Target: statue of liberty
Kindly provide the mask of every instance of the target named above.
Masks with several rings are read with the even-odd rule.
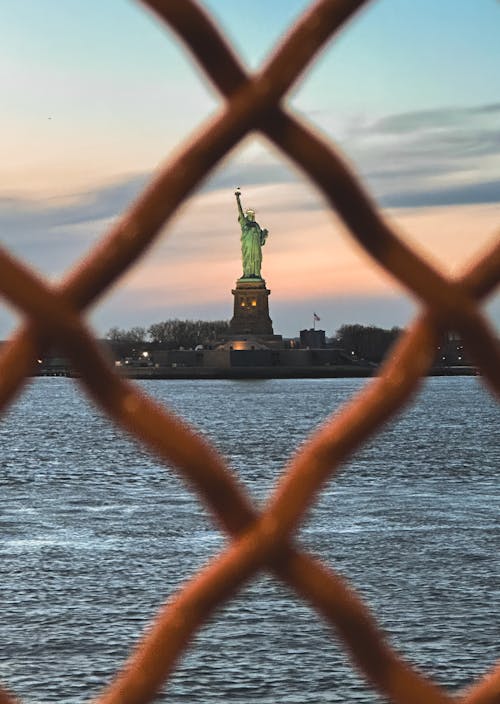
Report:
[[[250,209],[243,211],[240,199],[241,193],[238,187],[235,193],[238,209],[238,219],[241,229],[241,242],[243,273],[242,279],[261,279],[262,247],[264,245],[268,235],[268,229],[261,229],[255,219],[255,211]]]

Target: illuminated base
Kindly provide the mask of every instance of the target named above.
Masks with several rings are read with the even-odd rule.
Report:
[[[274,335],[272,323],[269,315],[268,300],[270,293],[263,279],[239,279],[236,283],[236,288],[231,291],[234,297],[234,313],[230,323],[230,335]]]

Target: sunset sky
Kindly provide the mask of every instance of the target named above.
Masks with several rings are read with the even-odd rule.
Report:
[[[141,190],[148,179],[222,104],[177,39],[137,2],[123,0],[0,0],[0,24],[2,28],[1,95],[0,225],[3,244],[54,281],[78,261]],[[305,122],[337,144],[401,235],[449,272],[458,271],[489,244],[500,227],[500,3],[495,0],[373,0],[316,59],[290,93],[289,104]],[[312,325],[313,310],[329,335],[347,321],[389,327],[408,323],[418,306],[405,290],[361,252],[313,186],[262,138],[251,135],[212,173],[164,231],[161,238],[92,311],[88,319],[99,336],[112,326],[148,325],[169,318],[229,319],[232,314],[231,290],[241,271],[234,188],[241,185],[243,203],[256,209],[258,223],[270,230],[261,271],[271,291],[270,310],[276,332],[291,336]],[[214,15],[250,70],[257,69],[278,39],[309,3],[303,0],[212,0],[201,3]],[[7,337],[19,319],[4,304],[0,308],[0,339]],[[497,296],[486,308],[498,328],[500,324],[500,303]]]

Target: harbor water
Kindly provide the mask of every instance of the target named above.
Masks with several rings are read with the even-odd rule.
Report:
[[[0,680],[25,702],[83,702],[97,696],[122,663],[161,605],[226,543],[222,534],[198,499],[176,474],[115,426],[86,399],[76,381],[63,378],[33,379],[0,423],[1,466],[0,541]],[[418,396],[385,430],[361,447],[325,489],[297,534],[301,544],[347,578],[365,600],[392,645],[415,666],[453,693],[473,681],[497,661],[500,627],[500,413],[495,401],[475,377],[428,378]],[[263,573],[223,607],[195,637],[159,701],[261,703],[373,702],[379,699],[355,671],[334,633],[311,608],[273,578]],[[147,393],[185,417],[221,451],[256,502],[262,505],[283,472],[283,465],[312,430],[369,381],[362,379],[243,381],[137,381]]]

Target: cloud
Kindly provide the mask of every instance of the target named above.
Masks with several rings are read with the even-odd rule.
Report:
[[[491,203],[500,202],[500,133],[498,126],[500,115],[500,103],[474,106],[428,110],[390,115],[375,119],[361,119],[355,116],[339,127],[338,117],[316,112],[311,114],[311,124],[319,126],[349,160],[370,192],[382,207],[417,207],[458,204]],[[253,160],[235,159],[209,179],[206,189],[232,188],[236,185],[247,187],[271,184],[291,184],[300,182],[303,177],[286,159],[277,158],[274,152],[262,151],[253,154]],[[307,210],[323,206],[320,199],[305,198],[301,206]]]
[[[448,129],[452,125],[462,126],[491,116],[496,117],[500,116],[500,103],[453,108],[447,107],[430,110],[425,110],[402,113],[386,116],[373,122],[370,128],[381,134],[412,133],[419,130],[442,128]]]
[[[118,179],[116,182],[69,196],[47,199],[38,199],[12,196],[0,198],[0,231],[3,243],[16,255],[22,258],[45,274],[52,277],[58,276],[84,254],[110,223],[115,218],[126,208],[147,181],[147,175],[139,174],[132,177]]]
[[[261,153],[256,161],[250,162],[236,159],[229,162],[211,176],[203,188],[204,191],[226,189],[231,192],[238,186],[250,186],[267,185],[271,183],[292,183],[298,180],[297,172],[284,161],[270,160],[266,153]]]
[[[500,111],[500,103],[460,108],[446,108],[387,116],[373,120],[354,119],[344,130],[339,146],[351,161],[372,195],[385,207],[417,207],[459,204],[492,203],[500,201],[500,132],[497,128]],[[62,259],[69,263],[72,249],[78,257],[104,228],[107,223],[118,216],[142,189],[150,177],[149,173],[138,173],[68,197],[40,200],[17,197],[0,197],[0,230],[4,241],[17,252],[33,252],[42,270],[50,269],[49,251],[61,247],[68,252]],[[324,208],[324,203],[320,197],[311,197],[310,190],[293,188],[305,179],[288,161],[262,148],[246,151],[242,149],[222,164],[207,180],[201,189],[201,193],[228,192],[228,196],[237,185],[246,190],[272,185],[289,186],[295,196],[294,208],[306,211]],[[315,114],[313,118],[328,131],[328,116]],[[282,210],[282,203],[273,201],[267,204],[267,210]]]
[[[441,206],[461,204],[481,204],[496,203],[500,201],[500,178],[499,180],[454,186],[447,188],[439,188],[427,190],[423,189],[390,194],[381,198],[381,203],[387,207],[416,207]]]
[[[360,261],[349,252],[357,247],[341,234],[342,229],[312,184],[284,158],[262,147],[239,150],[229,156],[185,205],[153,247],[126,275],[97,316],[103,329],[130,319],[130,325],[155,322],[176,312],[181,316],[199,308],[199,315],[230,316],[231,304],[230,290],[240,272],[239,232],[233,193],[235,186],[242,186],[244,204],[257,208],[257,219],[272,232],[265,253],[264,271],[273,289],[273,307],[284,320],[293,320],[293,306],[320,308],[321,301],[334,311],[338,294],[363,297],[368,311],[377,309],[367,302],[375,297],[395,298],[401,294],[368,260]],[[389,116],[375,120],[356,120],[343,131],[339,145],[381,206],[395,209],[397,225],[419,236],[425,248],[441,262],[460,268],[462,253],[473,254],[467,243],[485,242],[498,219],[500,202],[500,137],[492,127],[500,115],[500,104],[457,109],[446,109]],[[20,195],[0,198],[0,229],[4,245],[50,278],[58,277],[80,259],[143,189],[152,174],[139,173],[68,196],[38,200]],[[332,312],[329,326],[340,324]],[[133,311],[141,311],[138,319],[132,316]]]
[[[500,180],[500,133],[498,129],[500,114],[500,103],[477,106],[428,110],[390,115],[375,119],[355,118],[340,131],[339,146],[350,159],[375,198],[384,206],[422,207],[428,205],[500,202],[500,194],[496,186]],[[318,122],[328,134],[335,138],[328,115],[317,116]]]
[[[94,222],[113,217],[124,209],[146,182],[147,177],[144,173],[127,178],[121,178],[114,183],[105,185],[70,197],[49,199],[41,201],[19,197],[0,198],[0,226],[7,234],[13,231],[17,234],[28,234],[34,227],[50,228]]]
[[[346,233],[335,217],[320,207],[306,209],[301,205],[309,199],[311,204],[317,201],[316,193],[305,182],[250,186],[245,191],[247,199],[258,205],[258,220],[271,231],[264,252],[263,273],[271,290],[271,315],[277,332],[294,336],[301,327],[309,326],[313,309],[319,314],[326,330],[333,331],[345,322],[375,323],[386,327],[406,324],[416,307],[412,296],[370,260]],[[239,234],[234,199],[224,190],[201,192],[189,201],[159,240],[122,278],[90,314],[98,335],[113,326],[147,325],[172,317],[227,319],[231,317],[233,301],[231,290],[241,271]],[[476,255],[477,248],[486,245],[499,219],[500,205],[397,209],[388,214],[403,238],[445,269],[460,271],[467,260]],[[37,244],[36,255],[50,272],[57,268],[62,271],[87,249],[105,227],[104,221],[55,228],[49,235],[53,238]],[[5,337],[9,326],[0,309],[0,338]],[[491,312],[498,317],[497,305]]]

